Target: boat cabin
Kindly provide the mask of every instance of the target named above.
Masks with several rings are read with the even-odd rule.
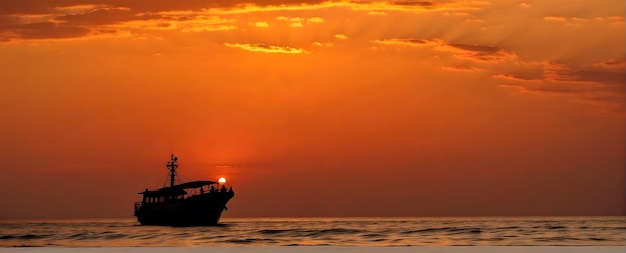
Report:
[[[191,198],[198,195],[209,194],[217,192],[232,192],[232,187],[228,191],[224,185],[220,190],[215,189],[214,184],[218,184],[218,182],[210,181],[193,181],[180,184],[170,187],[166,187],[156,190],[146,190],[138,193],[143,195],[142,204],[159,203],[166,203],[175,200],[182,200],[186,199]]]

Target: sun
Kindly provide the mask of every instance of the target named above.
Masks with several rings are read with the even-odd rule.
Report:
[[[221,184],[225,184],[226,183],[226,179],[223,177],[222,177],[218,179],[218,183]]]

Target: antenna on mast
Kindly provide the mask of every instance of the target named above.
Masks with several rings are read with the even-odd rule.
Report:
[[[177,161],[179,159],[172,154],[170,159],[171,159],[167,164],[166,166],[170,172],[170,187],[173,187],[175,182],[175,180],[176,170],[178,166]]]

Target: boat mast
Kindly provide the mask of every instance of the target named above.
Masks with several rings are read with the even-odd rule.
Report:
[[[170,172],[170,187],[173,187],[175,182],[175,180],[176,170],[178,166],[177,161],[177,157],[175,157],[172,153],[171,155],[171,159],[167,164],[166,166]]]

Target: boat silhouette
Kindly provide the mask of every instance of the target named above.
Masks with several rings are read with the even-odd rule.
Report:
[[[209,226],[218,224],[220,217],[228,202],[234,195],[232,188],[227,189],[223,182],[207,181],[194,181],[177,184],[175,184],[177,175],[176,170],[178,167],[178,158],[172,154],[170,160],[166,165],[170,173],[170,185],[156,190],[148,190],[147,188],[142,192],[138,193],[143,195],[142,202],[135,202],[134,215],[142,225],[190,226]],[[214,186],[222,185],[219,189]]]

